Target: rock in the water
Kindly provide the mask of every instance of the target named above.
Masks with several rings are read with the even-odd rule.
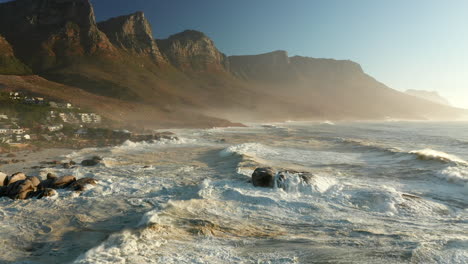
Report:
[[[0,187],[7,185],[8,175],[4,173],[0,172]]]
[[[82,166],[94,166],[99,164],[102,160],[102,158],[98,156],[95,156],[90,159],[84,160],[81,163]]]
[[[33,184],[31,181],[27,180],[20,180],[10,184],[9,184],[4,193],[4,196],[8,196],[12,199],[26,199],[29,192],[33,192],[34,190]]]
[[[27,180],[31,181],[33,185],[34,188],[37,188],[41,182],[39,178],[35,176],[29,176],[31,177],[27,177]]]
[[[271,168],[266,167],[268,168],[258,168],[253,172],[252,177],[252,182],[254,186],[258,187],[262,187],[273,188],[274,186],[276,172]]]
[[[31,198],[36,197],[37,199],[41,199],[45,197],[52,197],[58,195],[57,191],[53,189],[49,188],[45,188],[47,189],[40,190],[36,192],[32,193],[29,193],[32,195],[28,198]]]
[[[89,185],[96,185],[97,183],[95,179],[91,178],[83,178],[76,181],[69,186],[69,188],[75,191],[84,191],[86,186]]]
[[[43,181],[39,184],[37,188],[40,190],[43,190],[48,188],[52,188],[54,185],[55,180],[56,182],[56,178],[48,178],[48,179]]]
[[[47,179],[57,179],[57,175],[53,173],[48,173],[47,175]]]
[[[66,188],[67,187],[76,181],[76,178],[73,176],[64,176],[55,180],[55,181],[53,184],[53,188],[56,189]]]
[[[8,182],[7,184],[9,185],[19,181],[25,180],[27,177],[24,173],[20,172],[16,173],[12,175],[8,178]]]

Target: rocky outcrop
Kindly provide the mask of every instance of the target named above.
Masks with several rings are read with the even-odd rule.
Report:
[[[295,81],[301,78],[314,78],[323,79],[329,76],[333,79],[341,79],[364,74],[360,65],[354,62],[347,60],[319,59],[299,56],[289,57],[287,51],[276,51],[258,55],[232,56],[228,57],[231,73],[239,78],[246,80],[273,82],[288,82]]]
[[[201,32],[192,30],[188,30],[171,36],[167,39],[161,40],[157,40],[157,44],[162,52],[173,65],[178,68],[185,71],[189,70],[194,71],[224,71],[229,68],[227,57],[217,49],[213,41]]]
[[[0,74],[17,75],[30,74],[31,70],[20,61],[16,57],[14,53],[13,49],[6,39],[0,36]]]
[[[15,49],[15,54],[25,63],[37,71],[43,71],[51,68],[68,64],[79,58],[87,55],[100,56],[111,56],[115,50],[105,34],[98,30],[96,23],[93,9],[89,0],[18,0],[0,4],[0,32]]]
[[[23,173],[19,172],[7,177],[4,173],[0,173],[0,197],[8,197],[12,199],[24,200],[31,198],[36,198],[40,199],[44,197],[49,197],[57,195],[56,189],[67,189],[72,191],[81,192],[85,190],[87,186],[97,184],[96,180],[89,178],[82,178],[78,180],[73,176],[66,176],[58,177],[50,173],[47,175],[47,179],[42,181],[37,177],[28,177]]]
[[[102,160],[102,158],[97,156],[92,157],[91,159],[83,160],[81,163],[82,166],[95,166],[99,164]]]
[[[276,51],[257,55],[235,56],[228,57],[231,73],[240,78],[247,80],[262,80],[283,79],[290,69],[290,60],[286,51]]]
[[[255,187],[259,187],[272,188],[275,186],[275,182],[276,172],[271,168],[268,167],[264,168],[256,168],[252,175],[252,183]]]
[[[112,18],[106,21],[98,23],[98,28],[104,32],[112,43],[117,47],[136,55],[151,55],[158,63],[162,63],[166,62],[159,49],[153,37],[152,29],[150,24],[142,12],[137,12],[133,14]]]
[[[296,184],[300,184],[307,185],[312,183],[314,177],[311,173],[307,172],[301,172],[290,170],[281,170],[277,172],[272,168],[268,167],[263,168],[256,168],[252,175],[252,183],[255,187],[274,188],[278,188],[282,189],[286,191],[290,188],[290,183]]]

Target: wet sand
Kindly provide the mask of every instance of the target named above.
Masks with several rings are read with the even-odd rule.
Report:
[[[38,176],[40,171],[52,167],[56,167],[56,165],[46,164],[42,164],[45,162],[60,161],[64,161],[66,155],[71,153],[75,150],[69,149],[54,148],[50,149],[46,149],[38,151],[22,151],[14,153],[15,157],[7,157],[8,153],[0,155],[0,160],[6,161],[19,160],[20,162],[2,165],[0,167],[0,171],[9,175],[18,172],[23,172],[30,176]]]

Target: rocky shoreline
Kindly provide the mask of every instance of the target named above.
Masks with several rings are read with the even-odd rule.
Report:
[[[56,190],[61,189],[65,189],[70,191],[81,192],[85,190],[88,185],[96,185],[97,181],[92,178],[82,178],[78,179],[72,175],[67,175],[59,177],[52,173],[48,173],[45,180],[38,176],[27,176],[27,174],[23,172],[17,172],[10,175],[0,172],[0,197],[6,197],[17,200],[23,200],[33,198],[40,199],[44,197],[52,197],[58,195]],[[81,162],[81,166],[94,166],[98,164],[102,161],[102,158],[96,156]],[[69,166],[76,165],[75,161],[71,161],[63,164],[64,168],[67,164]]]

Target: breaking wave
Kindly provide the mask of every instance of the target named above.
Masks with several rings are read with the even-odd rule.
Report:
[[[425,149],[421,150],[417,150],[411,151],[409,153],[417,156],[418,159],[425,160],[433,160],[450,163],[456,163],[461,164],[468,165],[468,163],[464,160],[454,155],[449,154],[444,152],[431,149]]]

